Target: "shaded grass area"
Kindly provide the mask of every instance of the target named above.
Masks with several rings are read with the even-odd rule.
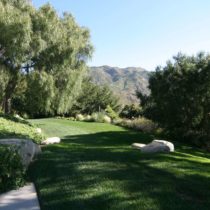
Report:
[[[205,210],[210,209],[210,155],[185,145],[175,144],[176,152],[169,154],[142,154],[137,150],[131,149],[130,145],[134,142],[149,143],[153,137],[148,135],[107,124],[76,122],[71,122],[66,120],[48,119],[34,120],[32,121],[42,127],[48,136],[62,136],[62,144],[44,147],[39,159],[31,166],[30,171],[31,176],[37,187],[42,210],[50,209],[95,210],[103,210],[112,209],[121,210],[126,209],[135,210],[172,209],[176,210],[199,209]]]

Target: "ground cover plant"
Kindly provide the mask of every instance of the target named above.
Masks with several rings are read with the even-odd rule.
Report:
[[[42,148],[43,152],[38,160],[30,167],[30,175],[37,188],[42,210],[55,209],[66,209],[105,210],[110,209],[153,210],[157,209],[178,210],[195,210],[200,209],[205,210],[210,209],[210,155],[200,150],[175,142],[176,152],[168,154],[141,154],[140,151],[131,149],[130,145],[134,142],[149,143],[154,137],[145,134],[109,124],[96,123],[78,122],[60,119],[44,119],[30,121],[41,127],[48,136],[58,136],[62,137],[62,143],[58,145],[53,145]]]
[[[15,117],[7,115],[0,115],[0,140],[4,138],[15,138],[30,139],[39,144],[44,139],[44,135],[41,134],[37,132],[35,127],[24,120],[21,120]]]

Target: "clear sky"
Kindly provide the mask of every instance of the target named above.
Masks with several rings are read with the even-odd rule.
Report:
[[[33,0],[33,4],[38,7],[49,1],[55,7],[60,15],[65,11],[71,12],[81,26],[89,27],[91,34],[91,39],[95,49],[93,57],[89,64],[94,66],[105,65],[124,67],[131,66],[137,66],[145,68],[149,70],[154,70],[157,65],[164,65],[166,61],[179,52],[186,53],[190,55],[195,54],[200,51],[210,52],[210,0]]]

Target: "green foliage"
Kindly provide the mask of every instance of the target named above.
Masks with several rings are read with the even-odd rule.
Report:
[[[0,138],[19,138],[30,139],[39,144],[44,138],[45,137],[41,134],[39,134],[33,126],[21,120],[14,117],[2,116],[1,114],[0,119]]]
[[[56,114],[66,114],[70,113],[72,106],[76,103],[78,95],[81,93],[82,83],[82,82],[86,69],[84,65],[80,70],[74,71],[73,71],[67,67],[66,68],[66,69],[61,70],[54,75],[55,85],[55,96],[53,102],[53,110],[54,108]]]
[[[196,140],[200,144],[207,143],[210,139],[210,115],[209,117],[210,109],[210,56],[200,53],[196,57],[192,56],[190,57],[180,54],[175,57],[173,62],[168,62],[164,68],[158,67],[151,77],[149,83],[149,87],[151,90],[151,95],[144,107],[145,115],[159,123],[161,127],[165,128],[178,139],[187,139],[192,142]]]
[[[53,112],[52,108],[52,104],[54,97],[54,81],[52,75],[50,75],[45,72],[40,72],[33,71],[27,78],[27,87],[26,91],[24,95],[24,106],[25,104],[24,111],[27,113],[32,117],[43,116]]]
[[[27,60],[27,56],[31,52],[27,52],[30,48],[30,44],[32,33],[32,29],[30,13],[31,12],[30,8],[23,3],[23,1],[15,4],[11,1],[0,1],[0,50],[2,50],[2,53],[0,57],[0,63],[4,65],[10,70],[11,75],[16,72],[12,72],[15,68],[20,68],[21,64]],[[12,65],[15,65],[14,69],[13,69]]]
[[[22,186],[25,182],[24,177],[25,179],[25,169],[22,164],[20,156],[15,148],[15,147],[10,146],[6,146],[0,145],[0,193]]]
[[[142,113],[142,109],[138,106],[134,104],[130,105],[125,105],[121,112],[120,113],[120,117],[125,118],[131,119],[134,118],[139,117]]]
[[[90,38],[89,31],[85,28],[78,26],[71,14],[66,13],[60,18],[53,7],[47,4],[37,9],[24,1],[19,1],[9,0],[11,1],[0,0],[0,72],[3,68],[7,73],[4,77],[4,84],[0,85],[2,92],[0,96],[0,102],[4,111],[11,112],[10,105],[12,101],[13,108],[20,112],[29,112],[28,114],[36,115],[43,112],[46,116],[50,112],[61,114],[67,113],[73,105],[81,87],[81,83],[83,75],[86,70],[86,62],[91,56],[93,49],[90,43]],[[28,96],[32,96],[30,102],[26,101]],[[22,87],[23,81],[27,80],[27,84]],[[20,109],[26,105],[28,109],[26,110]],[[35,104],[34,110],[31,109],[34,102]],[[50,81],[46,80],[47,76]]]

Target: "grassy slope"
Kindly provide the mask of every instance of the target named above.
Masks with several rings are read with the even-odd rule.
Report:
[[[103,210],[107,209],[116,210],[138,210],[151,210],[155,209],[176,210],[204,210],[210,209],[210,155],[186,146],[176,145],[177,151],[172,154],[156,154],[150,155],[142,154],[137,150],[131,149],[130,144],[133,142],[147,142],[151,140],[151,137],[138,132],[130,131],[124,129],[113,125],[94,123],[72,122],[64,120],[52,119],[32,120],[32,122],[43,128],[48,136],[61,136],[63,139],[62,144],[49,146],[43,148],[43,152],[38,161],[33,164],[31,168],[31,175],[36,184],[39,194],[42,210],[61,210],[69,209],[76,210]]]

